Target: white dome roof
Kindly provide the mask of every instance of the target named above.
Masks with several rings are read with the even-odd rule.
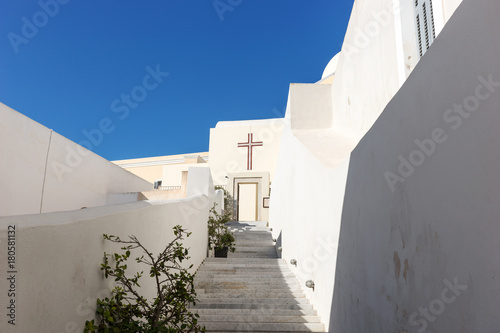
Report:
[[[338,63],[339,57],[340,57],[340,53],[338,53],[330,60],[324,71],[322,75],[322,79],[323,79],[333,74],[335,74]]]

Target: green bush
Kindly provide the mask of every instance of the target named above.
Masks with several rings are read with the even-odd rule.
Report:
[[[156,257],[144,247],[140,241],[134,236],[129,236],[130,241],[125,241],[116,236],[104,234],[104,239],[116,243],[125,244],[121,248],[124,253],[104,254],[104,263],[100,266],[106,278],[113,277],[118,284],[112,291],[111,297],[97,300],[96,320],[86,321],[84,333],[105,332],[149,333],[166,332],[205,332],[205,328],[200,327],[197,322],[198,315],[191,313],[188,309],[190,305],[195,305],[197,300],[193,282],[194,276],[181,266],[182,261],[189,259],[188,249],[183,247],[180,241],[191,235],[180,226],[174,226],[174,232],[175,238]],[[144,272],[137,273],[133,276],[127,276],[127,261],[135,249],[142,250],[142,255],[134,259],[137,263],[149,266],[149,277],[153,279],[157,293],[157,297],[150,301],[140,294],[140,286],[139,282]],[[114,266],[109,262],[114,261]]]
[[[220,214],[215,210],[216,204],[210,209],[210,213],[208,223],[208,233],[209,237],[208,241],[209,249],[221,250],[226,246],[231,252],[235,251],[234,243],[235,239],[225,224],[231,220],[231,213],[227,212]]]

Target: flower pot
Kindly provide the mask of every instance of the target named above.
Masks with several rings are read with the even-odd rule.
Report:
[[[215,249],[215,257],[226,258],[227,258],[228,251],[228,247],[225,247],[221,249]]]

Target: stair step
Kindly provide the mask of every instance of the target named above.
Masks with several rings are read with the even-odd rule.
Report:
[[[301,292],[293,292],[295,293],[287,292],[265,291],[253,291],[231,290],[233,289],[224,290],[224,293],[221,293],[219,289],[196,289],[197,294],[199,299],[204,298],[256,298],[287,298],[291,297],[298,298],[303,298],[306,296]]]
[[[202,271],[204,272],[199,272],[194,276],[195,281],[210,280],[224,280],[228,281],[239,280],[254,281],[252,280],[265,281],[287,281],[291,280],[296,281],[296,277],[291,274],[287,272],[285,276],[283,273],[273,274],[260,274],[257,271],[256,274],[249,272],[246,274],[232,274],[216,273],[209,271]]]
[[[295,279],[295,276],[291,273],[280,273],[282,272],[275,273],[264,273],[260,272],[252,273],[248,272],[244,273],[224,273],[208,271],[198,272],[195,277],[195,280],[208,279],[232,279],[230,280],[239,279],[248,279],[249,275],[253,279]]]
[[[320,323],[320,320],[318,316],[283,316],[261,315],[257,314],[243,315],[229,315],[225,314],[211,315],[206,315],[204,314],[199,317],[199,322],[238,322],[271,323]]]
[[[249,272],[264,273],[291,273],[287,266],[265,266],[261,267],[247,266],[239,265],[241,266],[232,267],[235,265],[222,265],[211,264],[207,265],[201,265],[197,272],[212,272],[235,273],[241,273],[248,274]]]
[[[206,292],[210,292],[223,294],[229,292],[233,291],[240,292],[250,292],[252,293],[265,291],[269,291],[269,289],[263,289],[259,285],[253,284],[255,285],[234,284],[228,285],[229,284],[213,286],[209,284],[203,284],[201,285],[195,285],[196,290],[201,289],[205,289]],[[273,286],[272,290],[277,293],[298,293],[303,292],[299,286],[291,287]]]
[[[251,304],[251,303],[244,304],[238,303],[198,303],[192,308],[201,309],[257,309],[255,310],[264,309],[270,309],[293,310],[313,310],[312,304],[291,304],[277,303],[273,304],[255,303]]]
[[[272,270],[263,270],[241,269],[215,269],[206,269],[202,271],[197,271],[196,276],[246,276],[250,275],[253,276],[274,276],[279,277],[296,276],[292,272],[283,270],[276,269]]]
[[[301,291],[299,284],[296,282],[290,285],[283,283],[273,282],[275,283],[269,283],[264,286],[257,281],[253,282],[237,281],[229,282],[231,281],[222,281],[212,282],[214,281],[199,282],[195,281],[194,286],[201,289],[217,289],[221,290],[226,289],[249,289],[257,291],[274,290],[283,292],[292,291]]]
[[[204,325],[207,331],[240,331],[253,332],[257,330],[264,331],[269,331],[273,332],[277,331],[294,332],[300,331],[317,332],[324,332],[324,325],[320,323],[261,323],[245,322],[241,323],[225,322],[202,322],[199,324]]]
[[[226,267],[245,268],[287,268],[289,267],[285,262],[280,260],[278,262],[277,260],[271,261],[271,259],[265,258],[258,259],[252,258],[248,258],[244,259],[240,258],[236,259],[237,258],[224,258],[224,261],[205,261],[204,266]],[[262,262],[253,262],[249,260],[262,260]],[[217,259],[215,258],[208,258],[204,260],[213,259]]]
[[[272,264],[281,263],[285,264],[285,262],[281,259],[272,258],[261,260],[263,259],[257,259],[247,258],[249,259],[242,262],[245,263],[267,264]],[[239,264],[242,263],[241,259],[221,258],[206,258],[205,261],[207,263],[211,263],[215,262],[222,263],[229,263],[234,262]]]
[[[288,305],[309,304],[309,302],[306,298],[302,298],[296,299],[291,297],[289,298],[269,298],[265,299],[251,298],[210,298],[198,297],[198,301],[197,304],[279,304]]]
[[[244,273],[263,272],[291,272],[287,266],[281,265],[280,266],[276,265],[269,265],[263,266],[249,265],[239,264],[241,265],[229,264],[224,265],[220,264],[202,264],[198,270],[198,272],[231,272],[231,271]]]
[[[248,257],[255,258],[269,258],[270,255],[266,254],[261,254],[253,253],[255,254],[241,253],[232,253],[227,255],[233,258],[250,258]],[[277,259],[277,254],[275,256]]]
[[[317,316],[316,310],[298,309],[274,309],[270,308],[258,309],[223,309],[221,312],[221,309],[205,308],[195,308],[190,308],[190,312],[194,313],[198,313],[200,316],[204,315],[208,316],[217,315],[246,316],[260,315],[265,316],[288,316],[286,317],[295,316]]]
[[[197,292],[198,300],[195,306],[191,307],[190,311],[199,315],[199,324],[206,327],[207,332],[252,332],[256,333],[273,332],[324,332],[324,326],[313,307],[305,296],[296,278],[285,261],[277,257],[275,243],[269,230],[264,223],[256,222],[232,222],[227,224],[234,235],[236,251],[228,254],[228,258],[207,258],[198,269],[194,281],[194,285]]]
[[[206,332],[215,333],[248,333],[249,331],[208,331]],[[311,331],[293,331],[293,333],[311,333]],[[274,333],[289,333],[289,331],[271,331]],[[251,331],[253,333],[269,333],[269,331],[263,332],[265,331]],[[321,332],[323,332],[322,330]]]

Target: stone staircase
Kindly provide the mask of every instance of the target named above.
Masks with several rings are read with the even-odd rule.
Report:
[[[324,332],[324,327],[312,306],[305,297],[295,277],[289,270],[285,262],[278,259],[271,234],[265,224],[260,222],[229,223],[236,240],[236,249],[235,253],[229,253],[228,258],[207,258],[198,270],[195,279],[195,286],[199,301],[192,311],[199,314],[199,323],[206,328],[207,332]]]

